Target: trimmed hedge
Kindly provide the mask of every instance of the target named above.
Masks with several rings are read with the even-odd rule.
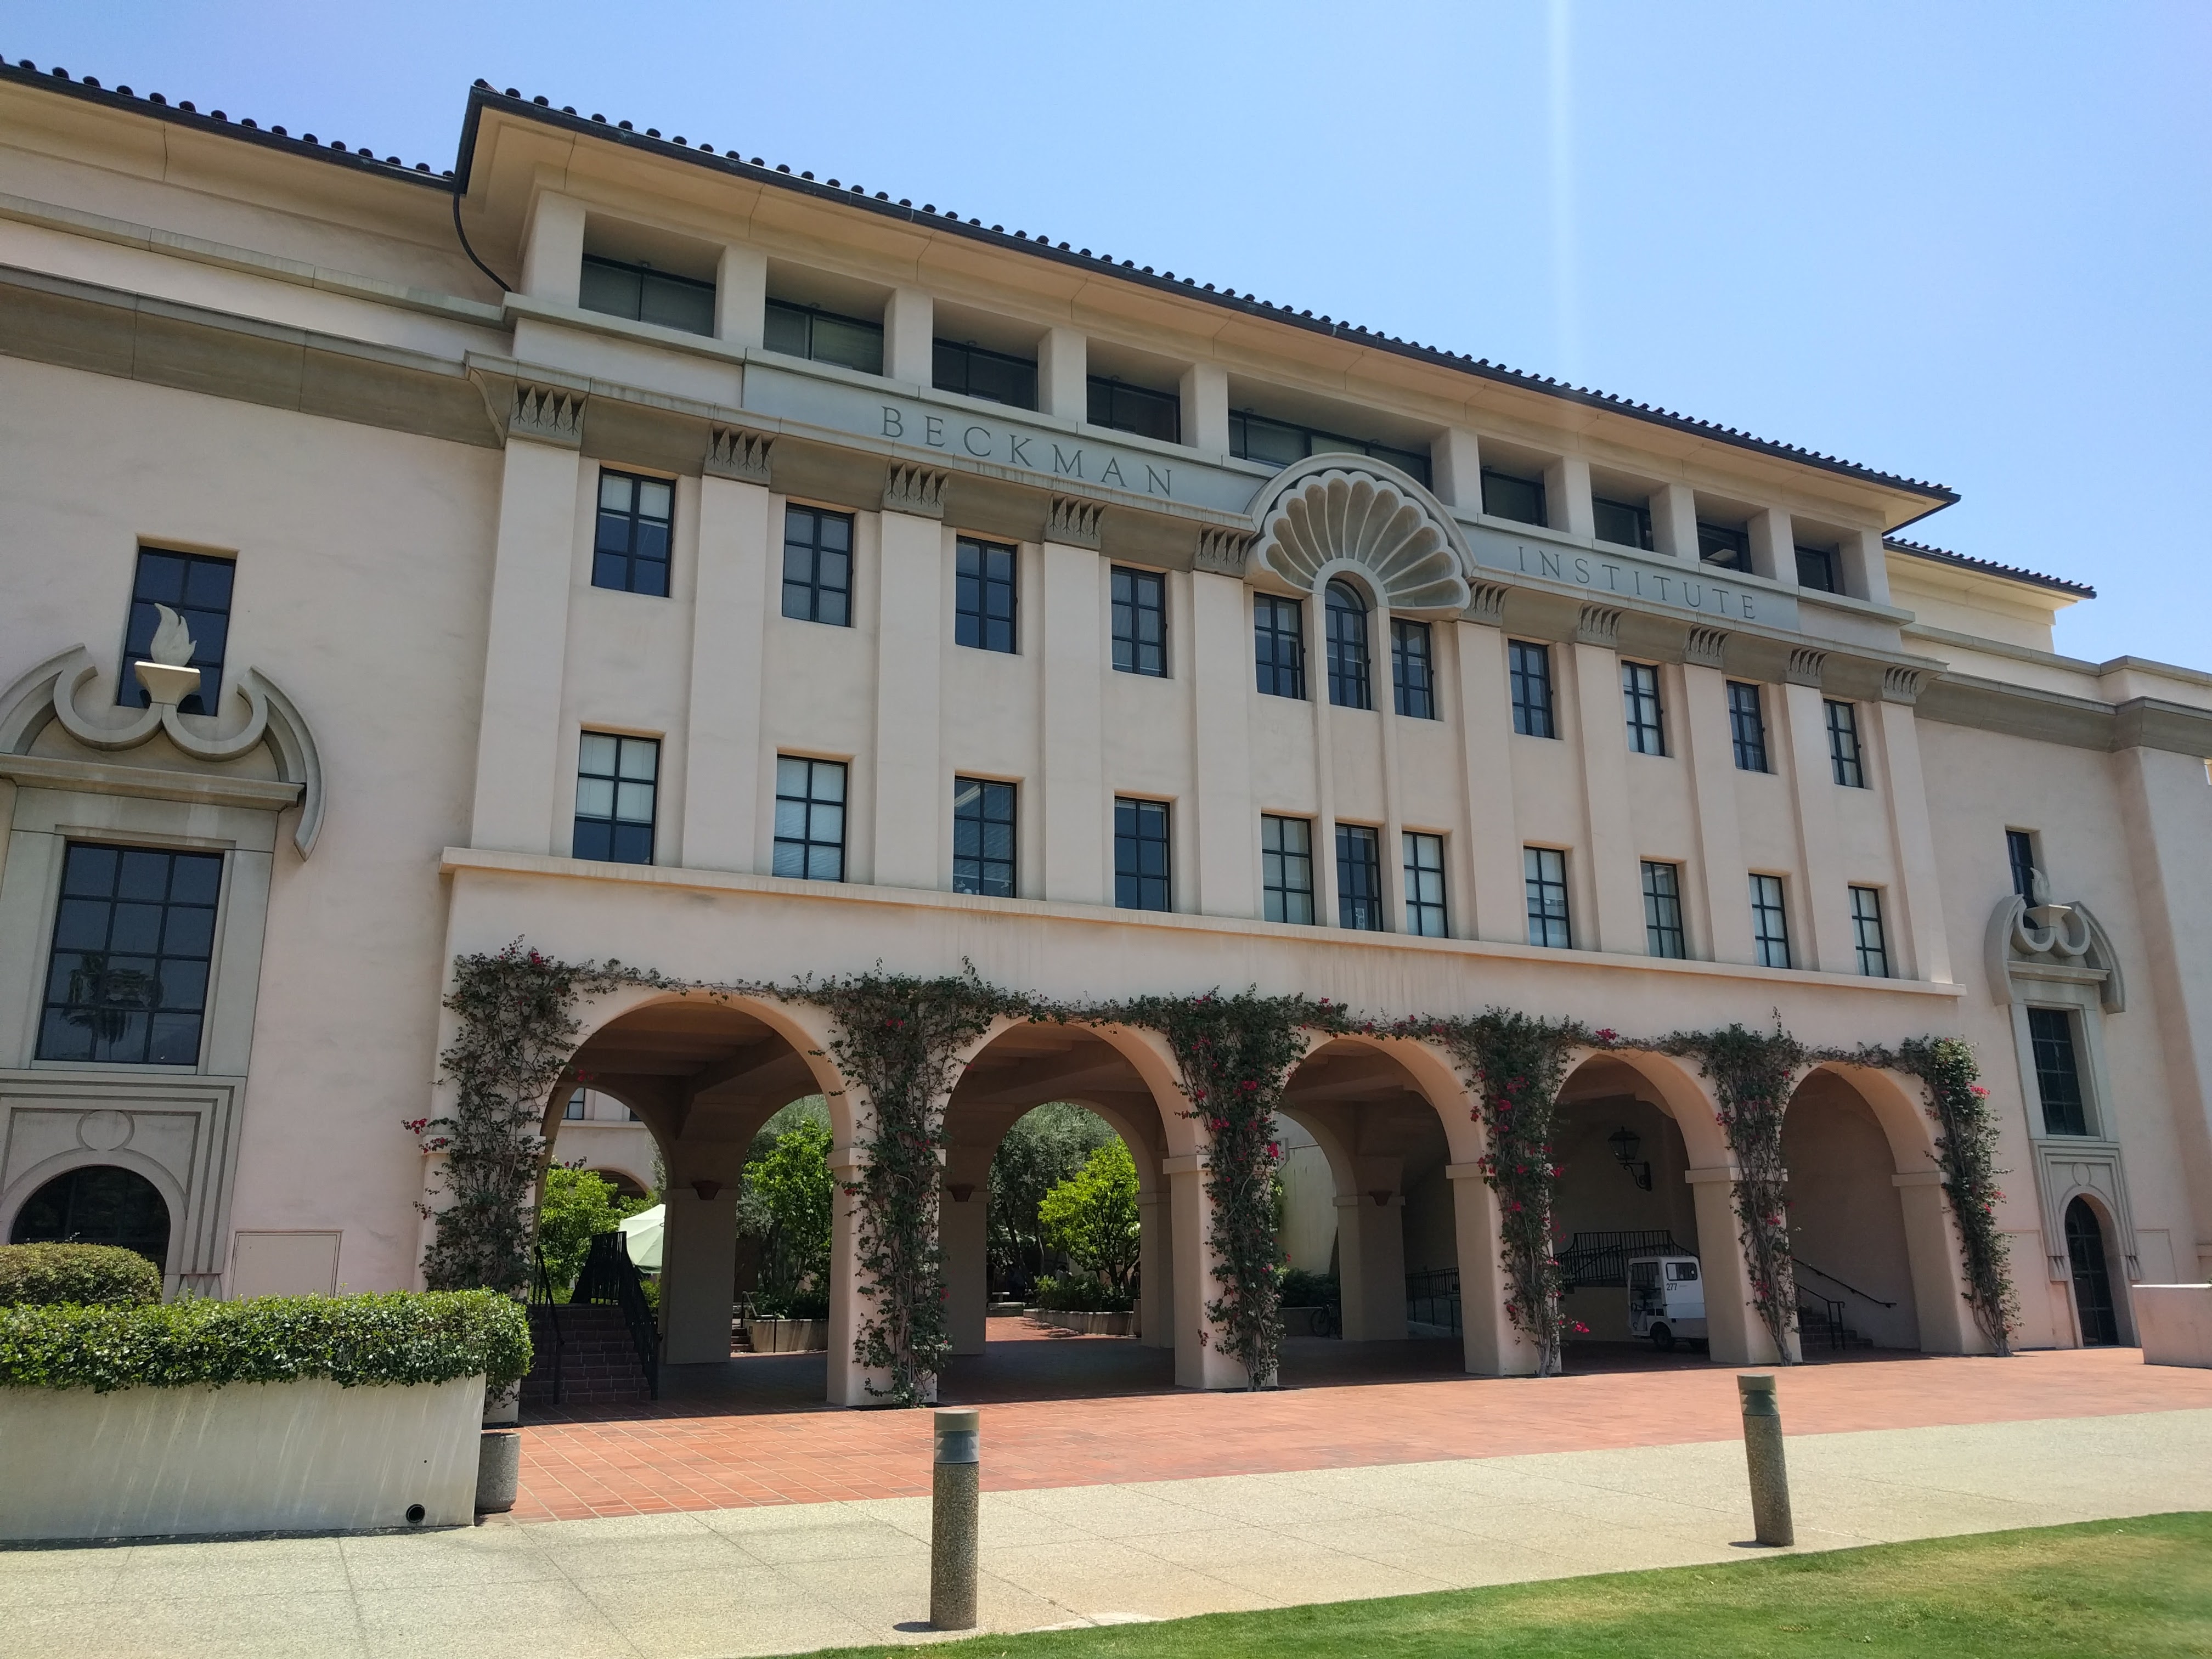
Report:
[[[0,1245],[0,1306],[70,1304],[126,1306],[158,1303],[162,1294],[162,1275],[151,1261],[134,1250],[113,1246],[58,1243]]]
[[[335,1297],[269,1297],[239,1302],[192,1300],[142,1307],[18,1307],[0,1309],[0,1387],[112,1390],[137,1386],[176,1387],[326,1378],[343,1386],[434,1383],[481,1374],[494,1389],[514,1382],[528,1372],[532,1349],[521,1306],[495,1291],[471,1291]]]

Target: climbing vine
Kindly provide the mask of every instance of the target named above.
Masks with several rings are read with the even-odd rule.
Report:
[[[1879,1059],[1917,1078],[1927,1091],[1927,1110],[1938,1128],[1936,1146],[1944,1189],[1957,1222],[1966,1286],[1965,1296],[1978,1326],[1997,1355],[2008,1356],[2021,1310],[2010,1273],[2008,1243],[1997,1224],[1995,1207],[2005,1196],[1996,1184],[1998,1133],[1972,1047],[1961,1038],[1924,1037],[1910,1040]]]

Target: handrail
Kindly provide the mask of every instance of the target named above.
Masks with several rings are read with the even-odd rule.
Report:
[[[646,1379],[650,1397],[658,1399],[659,1332],[650,1305],[646,1302],[637,1267],[629,1258],[626,1237],[617,1231],[594,1236],[571,1297],[572,1302],[618,1305]]]
[[[559,1405],[562,1400],[564,1378],[565,1340],[562,1332],[549,1271],[542,1249],[533,1245],[535,1272],[531,1305],[542,1305],[545,1310],[547,1324],[552,1334],[554,1352],[553,1403]]]
[[[1808,1292],[1800,1285],[1796,1290],[1802,1323],[1804,1305],[1808,1301],[1820,1303],[1826,1327],[1831,1349],[1842,1350],[1845,1346],[1844,1304],[1838,1300]]]
[[[1794,1256],[1792,1260],[1793,1268],[1812,1273],[1856,1296],[1885,1309],[1893,1309],[1899,1304],[1893,1301],[1886,1301],[1860,1290],[1827,1272]]]

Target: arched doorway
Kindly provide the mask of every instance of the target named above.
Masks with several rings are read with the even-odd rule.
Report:
[[[11,1243],[65,1242],[118,1246],[137,1251],[165,1272],[172,1222],[166,1200],[150,1181],[133,1170],[113,1165],[87,1165],[70,1170],[45,1183],[21,1206],[10,1231]]]
[[[1919,1315],[1895,1150],[1875,1112],[1850,1082],[1834,1072],[1822,1068],[1807,1075],[1791,1097],[1783,1124],[1783,1159],[1788,1173],[1789,1218],[1803,1356],[1809,1360],[1856,1348],[1918,1349],[1922,1345]]]
[[[2086,1199],[2076,1195],[2068,1205],[2064,1218],[2065,1235],[2081,1340],[2083,1346],[2117,1346],[2119,1341],[2118,1319],[2104,1233],[2097,1215]]]

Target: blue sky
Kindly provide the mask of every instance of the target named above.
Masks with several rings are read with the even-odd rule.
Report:
[[[0,52],[448,167],[467,85],[476,77],[981,217],[1953,487],[1965,498],[1911,533],[1957,550],[2092,582],[2101,595],[2060,620],[2059,649],[2097,659],[2129,653],[2207,668],[2212,366],[2212,8],[2200,4],[1651,4],[1608,0],[1444,5],[700,4],[156,4],[10,0],[0,10]]]

